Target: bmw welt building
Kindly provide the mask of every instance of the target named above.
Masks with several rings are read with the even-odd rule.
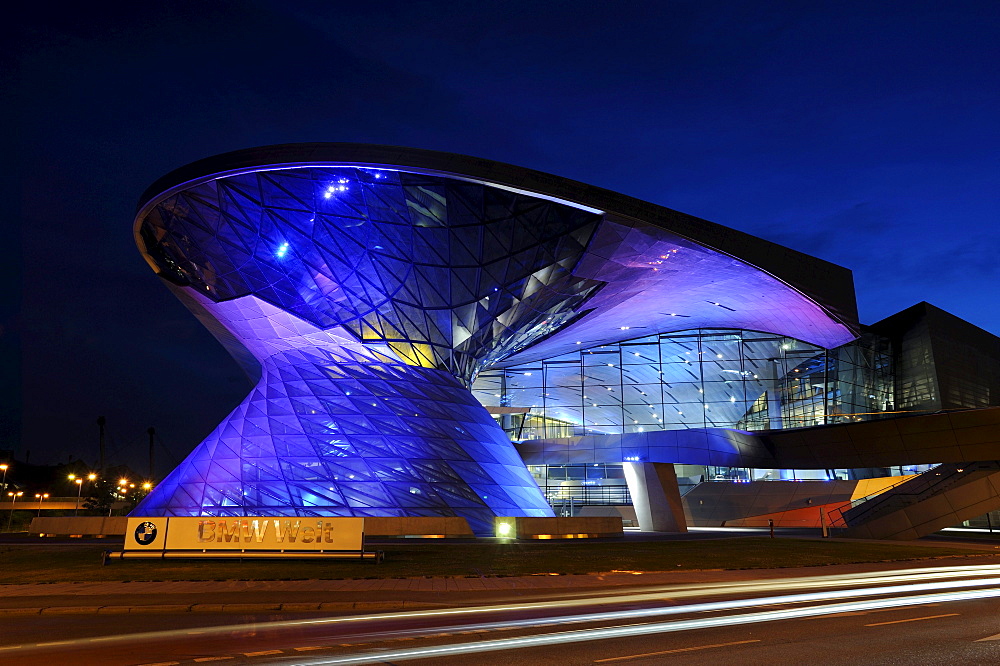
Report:
[[[850,270],[723,226],[592,186],[497,162],[428,151],[355,144],[300,144],[244,150],[199,161],[167,175],[143,194],[134,226],[136,243],[152,269],[234,356],[254,382],[249,394],[134,511],[139,516],[459,516],[478,534],[491,533],[495,516],[598,515],[615,511],[646,529],[683,530],[687,524],[810,523],[828,519],[877,536],[879,519],[899,526],[901,497],[911,513],[942,493],[990,496],[1000,454],[1000,372],[1000,339],[925,303],[870,326],[859,324]],[[1000,507],[987,498],[936,520],[952,524]]]

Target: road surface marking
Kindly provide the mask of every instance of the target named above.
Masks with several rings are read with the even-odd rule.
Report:
[[[959,615],[959,613],[949,613],[951,614],[946,614],[931,616],[890,621],[877,623],[867,624],[864,626],[870,627],[917,621],[941,618],[955,616]]]
[[[611,662],[625,660],[676,653],[731,646],[756,642],[760,642],[760,639],[748,640],[692,647],[683,648],[647,653],[624,656],[595,660],[595,663]]]
[[[976,639],[978,640],[974,642],[990,641],[993,641],[1000,640],[1000,634],[994,634],[996,635],[989,636],[981,639]]]
[[[169,662],[162,662],[143,664],[139,666],[178,666],[180,662],[174,661]]]
[[[210,657],[196,658],[192,661],[199,662],[209,662],[234,659],[232,656],[219,656],[215,657]]]
[[[328,646],[306,646],[302,647],[292,648],[297,651],[309,651],[327,649],[330,647]]]
[[[267,650],[265,651],[260,651],[248,653],[243,653],[246,657],[265,656],[278,654],[282,654],[283,650]]]

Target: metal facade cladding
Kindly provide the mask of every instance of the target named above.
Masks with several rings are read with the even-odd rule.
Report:
[[[263,148],[258,163],[171,180],[146,195],[136,222],[136,238],[146,259],[247,368],[257,383],[251,393],[133,513],[137,516],[463,516],[478,533],[491,533],[493,516],[549,516],[551,510],[505,433],[468,390],[483,369],[556,356],[579,346],[633,339],[638,328],[654,332],[710,327],[774,331],[829,349],[855,338],[849,321],[766,270],[657,224],[610,212],[574,197],[565,198],[509,185],[519,171],[509,166],[504,183],[488,182],[475,175],[409,167],[405,149],[399,165],[355,159],[339,163],[287,157],[294,147],[284,147],[285,164]],[[705,223],[706,233],[724,242],[717,225]],[[525,181],[538,175],[524,170]]]

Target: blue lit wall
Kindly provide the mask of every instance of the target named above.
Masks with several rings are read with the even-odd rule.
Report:
[[[256,379],[254,390],[135,511],[136,515],[357,515],[464,516],[477,532],[490,532],[494,515],[545,516],[552,512],[506,434],[468,390],[481,372],[508,363],[535,362],[634,337],[633,331],[664,332],[686,327],[718,327],[775,330],[831,348],[854,337],[853,332],[807,296],[765,272],[661,226],[548,197],[454,177],[380,167],[308,166],[295,162],[187,179],[147,201],[136,220],[136,239],[146,259]]]
[[[601,217],[580,209],[487,186],[454,179],[375,169],[337,168],[300,168],[235,175],[194,185],[164,198],[145,216],[139,228],[141,241],[163,277],[219,301],[252,294],[323,329],[340,325],[362,340],[388,343],[408,364],[443,369],[468,382],[482,368],[559,328],[600,283],[571,275]]]
[[[322,515],[331,516],[462,516],[477,533],[492,533],[492,518],[497,515],[549,516],[551,510],[507,437],[467,390],[449,373],[403,364],[387,346],[358,344],[344,329],[322,330],[251,295],[219,304],[195,296],[203,317],[207,312],[241,341],[259,362],[260,379],[251,393],[135,510],[135,515],[158,516]]]

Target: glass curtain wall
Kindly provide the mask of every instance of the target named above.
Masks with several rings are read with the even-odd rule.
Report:
[[[502,415],[501,423],[514,441],[591,434],[613,434],[689,428],[734,427],[747,430],[764,430],[873,419],[893,408],[890,355],[887,341],[867,334],[850,344],[830,351],[787,337],[753,331],[704,329],[647,336],[609,345],[589,348],[533,364],[481,372],[472,389],[478,400],[486,406],[517,408],[524,412]]]
[[[747,430],[779,429],[874,419],[893,408],[891,354],[887,340],[867,334],[850,344],[829,351],[788,337],[752,331],[705,329],[646,336],[614,344],[587,348],[542,362],[482,372],[472,388],[475,395],[486,407],[504,407],[508,413],[495,416],[513,441],[693,428],[732,427]],[[582,506],[607,504],[626,505],[630,502],[621,464],[541,465],[528,467],[551,505],[561,515],[572,515]],[[704,481],[821,480],[864,478],[852,470],[778,470],[676,465],[683,492]]]

